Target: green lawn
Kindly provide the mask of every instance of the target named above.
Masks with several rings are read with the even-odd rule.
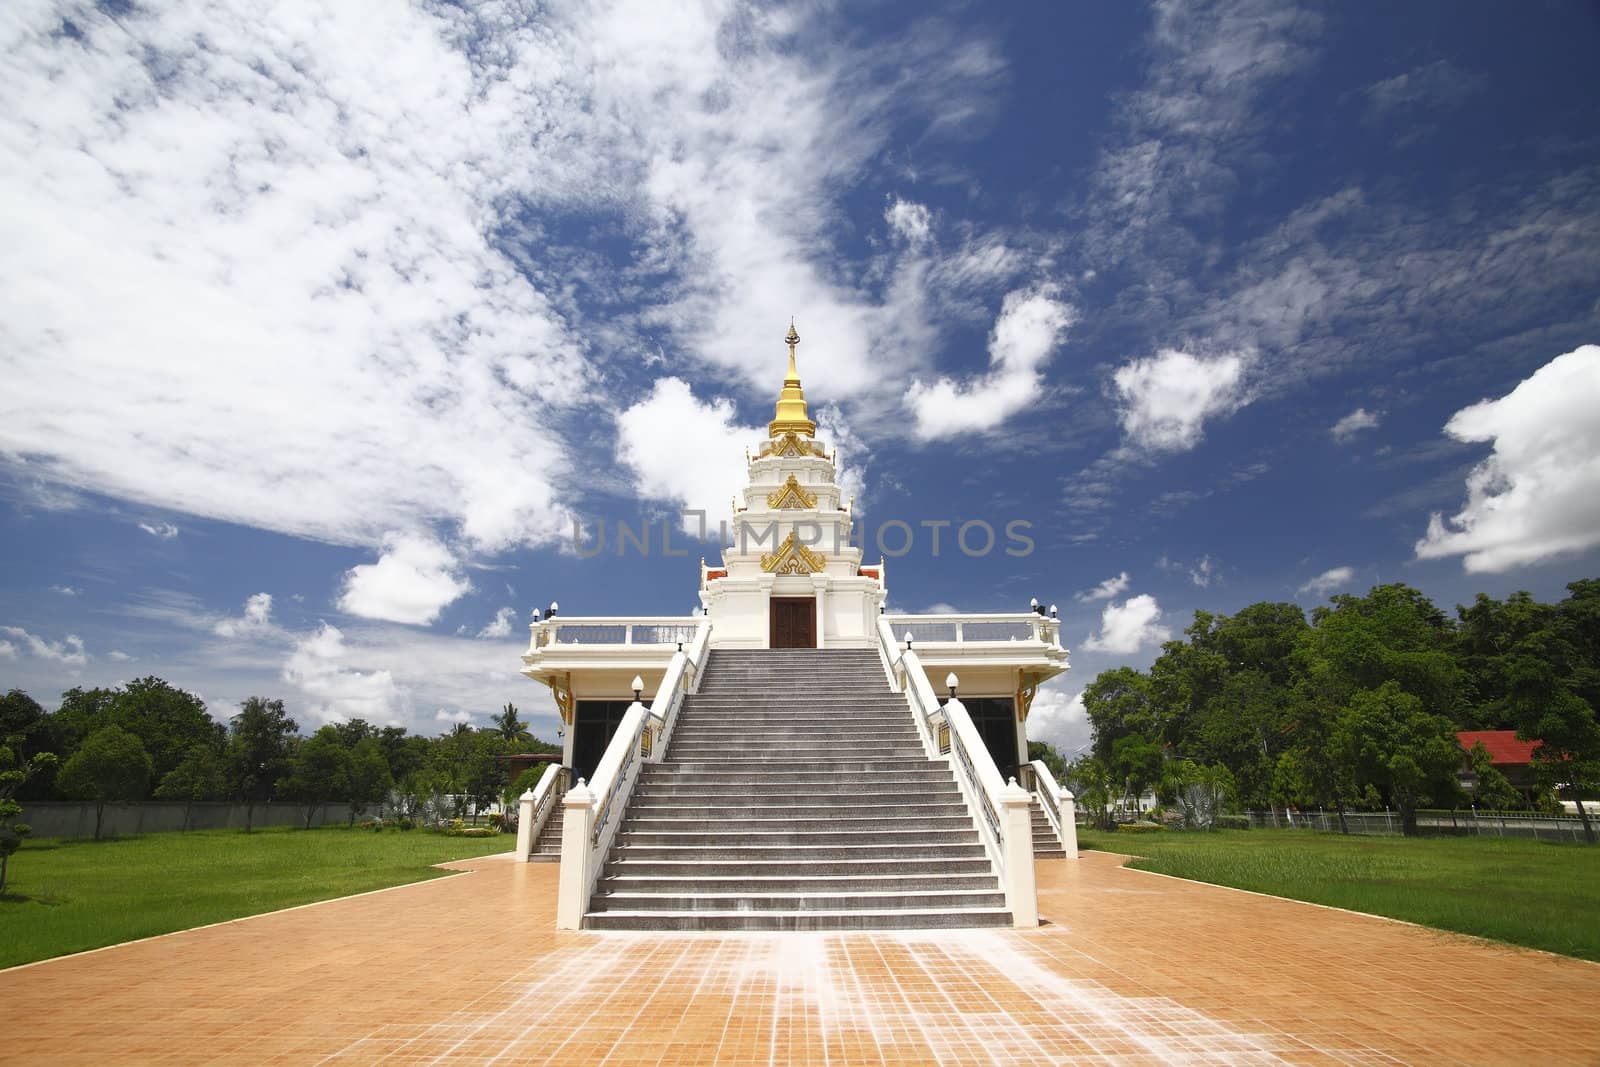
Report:
[[[1129,866],[1165,874],[1381,915],[1600,962],[1600,847],[1499,838],[1400,838],[1284,830],[1252,830],[1185,833],[1120,834],[1083,831],[1082,846],[1139,857]]]
[[[110,840],[30,840],[12,857],[6,891],[0,898],[0,968],[26,962],[325,899],[433,878],[448,873],[432,869],[434,863],[511,850],[515,840],[506,834],[490,838],[459,838],[416,831],[379,833],[339,828],[304,830],[272,828],[247,835],[236,830],[154,834]]]

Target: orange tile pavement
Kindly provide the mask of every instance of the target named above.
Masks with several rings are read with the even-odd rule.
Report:
[[[11,1063],[414,1063],[711,1064],[1375,1063],[1600,1064],[1600,966],[1327,909],[1125,870],[1116,857],[1087,852],[1083,859],[1039,862],[1040,905],[1049,924],[1035,931],[941,931],[871,934],[668,935],[559,933],[552,928],[557,867],[486,859],[454,865],[470,873],[0,972],[0,1061]]]

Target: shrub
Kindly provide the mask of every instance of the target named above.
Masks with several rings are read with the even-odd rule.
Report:
[[[451,826],[444,831],[447,836],[469,838],[484,838],[498,836],[499,830],[488,827],[471,827]],[[461,820],[453,820],[457,823]]]
[[[497,830],[501,828],[504,820],[503,814],[498,812],[493,812],[488,815],[488,825]]]
[[[1117,833],[1152,833],[1165,831],[1166,827],[1156,823],[1146,822],[1129,823],[1119,824],[1117,828]]]
[[[1248,830],[1252,828],[1251,819],[1246,815],[1217,815],[1214,821],[1213,829]]]
[[[408,831],[414,829],[415,825],[415,821],[409,817],[402,817],[397,821],[398,828],[403,831]]]

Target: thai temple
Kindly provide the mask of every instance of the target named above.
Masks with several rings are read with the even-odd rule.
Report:
[[[736,497],[721,561],[699,566],[698,610],[688,617],[536,617],[521,673],[551,688],[563,724],[564,754],[522,798],[517,849],[526,860],[560,859],[557,926],[566,929],[706,930],[845,929],[1036,925],[1035,856],[1077,856],[1072,799],[1027,752],[1027,714],[1038,685],[1069,668],[1056,618],[1040,608],[1004,614],[902,614],[888,612],[886,562],[865,564],[852,536],[854,516],[836,481],[836,452],[815,435],[795,359],[800,337],[790,323],[787,370],[766,439],[747,452],[747,483]]]

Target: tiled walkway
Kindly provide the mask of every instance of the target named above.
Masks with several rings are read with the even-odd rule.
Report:
[[[470,874],[247,920],[0,973],[0,1061],[23,1063],[412,1063],[713,1064],[1375,1063],[1600,1064],[1600,967],[1360,916],[1123,870],[1113,857],[1088,852],[1081,861],[1040,861],[1041,911],[1052,923],[1034,932],[972,931],[917,934],[686,935],[558,934],[553,929],[556,867],[483,860],[461,864]]]

